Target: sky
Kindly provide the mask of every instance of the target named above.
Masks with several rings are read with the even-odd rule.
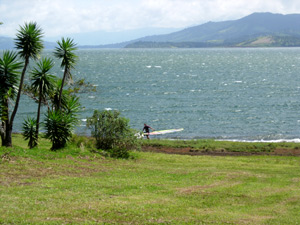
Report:
[[[5,36],[14,37],[20,26],[27,22],[33,21],[37,22],[44,32],[46,38],[67,36],[71,34],[81,34],[88,33],[86,39],[95,32],[108,32],[117,35],[123,35],[125,31],[130,31],[145,28],[176,28],[181,29],[205,23],[211,21],[215,22],[229,20],[233,20],[241,18],[255,12],[268,12],[285,14],[300,13],[300,0],[189,0],[0,0],[0,21],[4,23],[0,27],[0,36]]]

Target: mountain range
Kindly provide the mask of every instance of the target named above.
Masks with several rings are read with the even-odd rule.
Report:
[[[296,46],[300,46],[300,14],[290,14],[286,15],[267,13],[255,13],[237,20],[218,22],[210,22],[197,26],[192,27],[176,32],[165,35],[151,36],[138,39],[126,45],[127,48],[144,47],[207,47],[222,46],[243,47],[278,46],[282,47],[287,46],[291,47]]]
[[[204,24],[187,28],[185,29],[170,33],[161,35],[155,35],[138,38],[130,41],[103,45],[92,45],[78,46],[81,48],[189,48],[212,47],[300,47],[300,14],[290,14],[286,15],[269,13],[254,13],[252,14],[237,20],[224,21],[220,22],[208,22]],[[0,49],[9,49],[13,47],[13,42],[12,38],[4,37],[0,37]],[[45,42],[46,48],[52,48],[56,44],[52,42]]]

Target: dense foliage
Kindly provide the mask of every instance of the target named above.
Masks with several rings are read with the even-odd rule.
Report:
[[[113,111],[101,111],[95,110],[92,117],[87,119],[87,126],[91,131],[92,136],[96,139],[96,147],[99,149],[107,150],[112,157],[123,158],[128,158],[129,154],[129,150],[133,149],[138,147],[138,140],[136,136],[134,131],[130,128],[129,124],[129,120],[123,117],[120,117],[120,112],[115,110]]]
[[[10,102],[15,100],[18,92],[16,88],[20,78],[20,70],[23,66],[22,62],[18,62],[17,53],[9,51],[4,51],[2,58],[0,58],[0,123],[1,121],[0,127],[0,131],[2,146],[11,146],[11,140],[12,122],[10,118],[9,110]]]
[[[33,118],[29,117],[23,122],[23,135],[25,140],[28,140],[28,146],[30,149],[38,145],[38,136],[36,136],[36,128],[37,120]]]

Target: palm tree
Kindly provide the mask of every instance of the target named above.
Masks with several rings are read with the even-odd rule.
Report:
[[[40,113],[40,112],[42,101],[46,102],[46,97],[52,92],[53,92],[55,84],[55,76],[49,73],[49,72],[54,65],[53,60],[49,58],[44,58],[39,62],[37,63],[37,67],[35,67],[31,73],[32,74],[32,78],[33,84],[32,82],[31,88],[33,92],[38,94],[38,109],[36,123],[36,140],[38,140],[39,129]]]
[[[19,80],[20,72],[19,72],[23,65],[22,63],[17,61],[17,53],[9,51],[4,51],[2,58],[0,58],[0,119],[1,121],[0,130],[2,142],[2,146],[7,146],[7,136],[10,122],[9,119],[9,99],[15,99],[17,93],[17,89],[16,87]]]
[[[66,80],[71,78],[71,69],[73,69],[77,59],[77,55],[73,52],[77,49],[76,45],[73,41],[73,39],[68,38],[66,39],[62,38],[61,42],[59,41],[56,43],[60,46],[55,48],[54,56],[62,60],[61,65],[61,66],[64,70],[64,72],[62,82],[60,89],[58,103],[58,109],[60,108],[61,104],[62,93],[64,86]]]
[[[37,59],[43,48],[43,43],[42,39],[43,35],[42,29],[38,27],[38,26],[35,22],[26,23],[23,27],[21,26],[18,32],[15,41],[16,48],[20,51],[18,53],[21,58],[24,59],[24,66],[22,72],[18,91],[15,103],[15,106],[10,118],[9,125],[6,136],[6,146],[8,147],[12,146],[12,141],[11,137],[13,126],[13,122],[18,109],[19,104],[23,85],[24,79],[28,64],[30,59]]]

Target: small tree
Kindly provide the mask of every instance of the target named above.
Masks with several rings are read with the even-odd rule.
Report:
[[[92,136],[96,138],[96,148],[109,151],[112,157],[125,158],[129,158],[129,150],[136,148],[138,145],[138,141],[134,131],[130,128],[129,124],[129,120],[120,116],[120,111],[101,111],[95,110],[93,116],[87,119],[87,126],[91,131]]]
[[[58,46],[58,47],[55,48],[54,56],[62,60],[61,64],[61,68],[65,69],[64,70],[61,87],[60,88],[60,92],[58,98],[58,108],[60,108],[61,104],[62,94],[63,96],[63,90],[66,80],[71,79],[71,69],[73,69],[75,64],[76,64],[77,56],[74,52],[77,48],[75,43],[74,43],[73,39],[68,38],[66,39],[62,38],[62,40],[57,42]]]
[[[40,121],[40,112],[42,104],[42,102],[45,102],[47,97],[53,92],[55,84],[54,82],[55,80],[55,76],[54,76],[49,72],[52,68],[54,64],[52,60],[49,58],[44,58],[39,62],[37,63],[37,67],[35,67],[31,73],[32,75],[32,81],[31,88],[33,92],[37,94],[38,98],[38,107],[36,123],[36,139],[38,140],[39,129]]]
[[[9,115],[9,102],[14,101],[17,95],[18,89],[16,87],[19,81],[20,75],[20,70],[23,66],[22,62],[18,62],[17,53],[9,51],[4,51],[2,58],[0,58],[0,120],[1,122],[0,127],[0,131],[2,143],[2,146],[10,146],[7,135],[9,134],[11,121]]]
[[[29,64],[30,59],[37,59],[43,48],[43,40],[42,42],[43,32],[34,21],[29,23],[25,23],[24,27],[21,27],[17,34],[15,41],[16,48],[19,50],[18,54],[24,61],[24,66],[21,75],[18,91],[15,102],[15,105],[11,115],[10,119],[7,119],[7,126],[4,134],[5,138],[4,142],[1,144],[8,147],[12,147],[12,132],[14,119],[16,115],[18,108],[24,81],[26,71]]]

